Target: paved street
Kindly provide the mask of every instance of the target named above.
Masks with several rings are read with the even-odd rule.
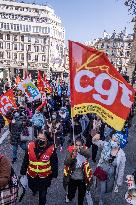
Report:
[[[51,186],[48,191],[47,200],[47,205],[65,205],[65,193],[62,185],[63,169],[63,163],[65,155],[65,151],[60,152],[62,153],[58,152],[59,164],[59,174],[58,178],[53,180]],[[131,174],[135,167],[136,157],[136,153],[135,155],[136,149],[136,131],[135,133],[136,127],[136,115],[133,119],[133,124],[129,132],[129,143],[126,149],[125,150],[127,158],[127,160],[125,172],[125,177],[127,174]],[[127,205],[127,204],[124,199],[124,195],[127,189],[127,184],[124,182],[123,186],[120,188],[119,193],[115,195],[111,199],[111,195],[107,194],[105,205]],[[25,196],[22,202],[16,204],[25,205],[38,205],[38,195],[35,197],[32,196],[31,191],[28,191]],[[0,151],[5,154],[12,158],[12,148],[9,144],[7,138],[0,146]],[[18,158],[17,162],[14,166],[16,173],[19,174],[20,167],[22,162],[23,156],[24,155],[21,149],[19,149],[18,154]],[[98,205],[98,199],[96,194],[95,196],[95,201],[94,205]],[[93,198],[94,201],[94,195],[93,186],[91,191]],[[76,205],[75,201],[74,201],[69,205]],[[93,169],[95,168],[93,163],[92,165]]]

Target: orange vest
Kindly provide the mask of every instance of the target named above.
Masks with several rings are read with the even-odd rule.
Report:
[[[85,182],[87,186],[91,181],[92,177],[92,170],[88,161],[87,159],[83,164],[83,174],[84,172]],[[67,177],[71,175],[73,171],[70,166],[65,166],[64,169],[64,177]],[[72,153],[74,149],[74,146],[69,146],[67,149],[69,153]],[[87,147],[86,148],[87,150]]]
[[[50,146],[40,157],[38,160],[34,151],[35,147],[36,147],[35,142],[30,142],[28,145],[29,164],[27,171],[27,173],[30,177],[35,178],[37,176],[39,176],[41,178],[45,178],[51,174],[52,174],[51,166],[50,162],[50,158],[54,150],[54,145]]]

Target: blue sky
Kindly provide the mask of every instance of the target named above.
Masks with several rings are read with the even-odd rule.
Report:
[[[112,33],[114,29],[118,32],[124,29],[124,27],[127,27],[128,34],[133,32],[133,23],[131,23],[132,16],[128,14],[128,10],[126,9],[128,8],[123,5],[124,0],[48,0],[47,2],[55,9],[55,13],[59,16],[60,16],[63,24],[66,30],[66,40],[70,39],[71,40],[83,42],[91,40],[98,37],[102,37],[104,29],[109,33]],[[47,0],[34,0],[36,1],[29,0],[25,0],[25,2],[32,2],[44,4]]]

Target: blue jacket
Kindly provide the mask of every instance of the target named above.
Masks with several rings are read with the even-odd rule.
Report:
[[[37,113],[33,115],[32,120],[33,125],[39,127],[43,127],[44,125],[44,118],[42,114],[40,113],[37,114]]]

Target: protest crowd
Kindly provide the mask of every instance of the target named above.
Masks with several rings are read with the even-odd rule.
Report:
[[[30,188],[34,202],[37,192],[39,197],[39,205],[45,205],[47,200],[48,189],[55,180],[57,180],[59,167],[59,159],[58,155],[65,154],[65,158],[63,164],[63,177],[62,182],[65,192],[65,200],[66,204],[70,204],[75,197],[78,205],[86,204],[91,205],[95,204],[94,199],[91,195],[92,188],[98,195],[98,205],[105,205],[105,197],[108,192],[114,200],[114,194],[119,192],[124,180],[124,173],[126,161],[126,155],[124,149],[129,142],[128,133],[134,113],[135,107],[134,103],[130,110],[129,115],[124,124],[122,130],[117,130],[102,119],[99,114],[94,112],[72,115],[71,104],[71,92],[70,88],[69,77],[65,78],[58,77],[55,79],[49,80],[38,71],[38,75],[36,80],[32,79],[27,72],[23,80],[18,76],[15,77],[15,81],[7,81],[0,80],[0,96],[1,100],[0,124],[0,132],[2,137],[6,126],[9,131],[8,142],[12,148],[12,155],[10,160],[1,150],[0,157],[0,204],[21,204],[25,198],[24,196]],[[128,183],[128,189],[127,202],[134,197],[136,197],[136,170],[132,170],[127,179]],[[21,167],[18,167],[20,173],[18,177],[13,167],[18,161],[20,147],[24,154]]]

